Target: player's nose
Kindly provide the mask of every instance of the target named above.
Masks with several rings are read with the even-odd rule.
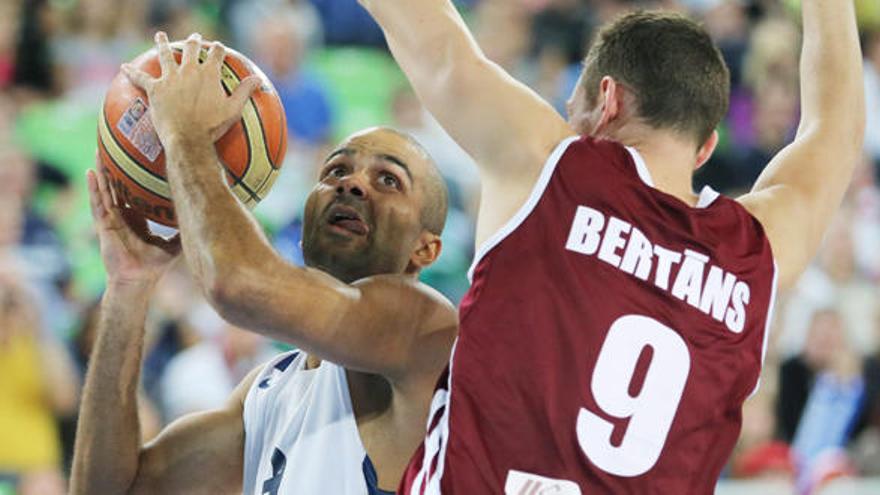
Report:
[[[350,194],[350,195],[360,199],[367,199],[367,189],[364,182],[364,179],[359,176],[359,174],[351,174],[341,179],[338,183],[336,191],[338,195]]]

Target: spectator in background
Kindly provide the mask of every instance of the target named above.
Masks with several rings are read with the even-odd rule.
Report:
[[[874,324],[880,311],[880,294],[877,287],[868,281],[856,262],[853,240],[853,208],[847,205],[840,212],[826,234],[824,243],[814,264],[807,269],[789,294],[787,303],[783,309],[784,325],[779,330],[778,351],[786,358],[798,353],[803,349],[814,311],[834,306],[842,318],[847,334],[844,338],[864,355],[873,354],[878,345]]]
[[[800,33],[790,19],[783,17],[774,17],[761,21],[752,31],[744,58],[733,66],[741,68],[742,78],[741,85],[732,86],[730,110],[725,122],[728,132],[728,140],[717,154],[700,172],[696,180],[698,188],[705,184],[709,184],[724,192],[731,193],[748,190],[772,157],[790,141],[794,134],[799,110],[798,89],[798,52],[800,45]],[[724,28],[716,25],[716,29],[724,33]]]
[[[836,477],[854,474],[854,465],[845,450],[864,425],[868,410],[867,405],[873,402],[872,393],[877,394],[877,377],[867,371],[877,371],[873,366],[869,368],[847,340],[840,315],[835,310],[826,310],[817,313],[813,330],[821,333],[812,351],[814,364],[818,364],[822,368],[807,371],[807,375],[812,374],[805,402],[801,410],[791,445],[797,469],[797,486],[804,493],[810,493],[827,481]],[[783,390],[780,401],[786,397]]]
[[[828,307],[814,313],[803,352],[785,361],[780,368],[779,393],[777,404],[778,437],[791,444],[799,457],[799,464],[806,467],[826,451],[845,448],[869,423],[874,405],[880,396],[880,369],[874,358],[863,359],[848,341],[844,321],[838,310]]]
[[[46,315],[46,323],[52,331],[59,335],[70,327],[70,315],[65,307],[64,298],[61,291],[69,276],[70,267],[67,255],[55,229],[46,219],[33,208],[32,194],[37,178],[37,164],[27,156],[10,137],[4,137],[0,132],[0,194],[6,196],[8,201],[20,205],[17,209],[21,214],[21,229],[18,233],[18,240],[8,248],[15,250],[22,264],[23,275],[38,291],[41,312]]]
[[[848,195],[847,206],[852,212],[852,235],[856,267],[859,272],[876,287],[880,279],[880,249],[876,249],[880,244],[880,188],[877,181],[878,170],[874,161],[866,154],[862,163],[856,171]],[[876,338],[874,342],[880,342],[880,338]],[[876,295],[880,298],[880,292]]]
[[[555,0],[543,5],[531,18],[531,73],[522,78],[551,104],[561,114],[565,114],[565,104],[575,85],[580,74],[581,63],[585,56],[592,32],[594,28],[593,9],[578,0]]]
[[[36,307],[31,303],[33,296],[27,292],[21,280],[7,263],[0,270],[0,355],[0,417],[0,473],[17,475],[25,486],[39,484],[44,495],[63,493],[64,488],[60,483],[61,453],[56,419],[57,415],[71,414],[76,410],[80,385],[74,366],[62,345],[42,327]],[[7,213],[0,228],[5,233],[10,227]],[[0,206],[0,211],[7,212],[13,208],[8,204]]]
[[[49,36],[52,59],[61,79],[61,85],[69,96],[80,102],[97,106],[114,76],[118,73],[121,62],[132,58],[144,48],[145,14],[147,3],[136,0],[78,0],[73,8],[69,8],[58,15],[61,24],[58,35]]]
[[[309,0],[318,12],[321,20],[325,45],[351,45],[381,47],[385,46],[384,36],[380,28],[364,9],[358,4],[357,0]]]
[[[744,403],[743,412],[743,426],[736,450],[731,460],[731,476],[735,478],[772,478],[788,480],[793,479],[795,469],[789,446],[784,442],[775,439],[776,418],[774,414],[773,402],[775,390],[771,391],[767,384],[762,384],[756,395]]]
[[[297,21],[296,12],[286,8],[259,19],[252,34],[252,43],[255,59],[276,87],[287,114],[288,133],[294,147],[302,145],[319,146],[327,142],[332,131],[333,117],[325,86],[318,79],[303,68],[302,64],[305,54],[306,40]]]
[[[201,342],[180,352],[168,363],[160,380],[161,405],[166,420],[170,421],[191,413],[220,408],[225,404],[237,384],[251,371],[277,354],[265,338],[256,333],[244,331],[225,322],[214,313],[207,322],[203,320],[202,325],[216,326],[218,329],[204,329],[214,335],[207,335]]]
[[[479,45],[488,58],[493,61],[512,74],[519,76],[523,69],[523,65],[527,58],[530,46],[530,22],[529,11],[521,3],[498,0],[484,0],[477,4],[474,10],[474,35]]]

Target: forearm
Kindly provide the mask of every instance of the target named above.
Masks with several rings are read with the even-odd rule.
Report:
[[[166,143],[167,173],[180,230],[183,249],[188,265],[196,280],[209,297],[214,289],[223,284],[231,275],[232,269],[243,269],[250,259],[263,260],[273,252],[260,227],[247,210],[235,197],[228,186],[213,144],[207,138]]]
[[[804,0],[802,4],[803,14],[803,46],[800,70],[802,114],[801,131],[807,131],[818,125],[847,139],[861,141],[861,130],[864,126],[865,112],[861,54],[853,0]]]
[[[79,417],[71,481],[71,494],[126,494],[137,474],[141,441],[138,414],[137,393],[143,348],[144,324],[152,285],[147,283],[142,286],[119,286],[110,283],[103,297],[96,344],[91,356]]]

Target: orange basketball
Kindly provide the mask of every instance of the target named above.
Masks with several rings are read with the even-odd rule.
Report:
[[[98,126],[98,145],[99,159],[103,169],[109,173],[111,185],[118,201],[152,221],[168,227],[177,227],[177,222],[165,173],[165,159],[163,149],[150,119],[149,102],[144,91],[131,84],[124,74],[120,73],[113,80],[105,98]],[[287,142],[286,118],[279,96],[269,80],[255,64],[238,52],[228,48],[222,71],[222,84],[227,94],[231,94],[245,77],[255,73],[262,81],[262,86],[254,92],[244,109],[242,118],[215,145],[230,186],[236,197],[251,209],[268,194],[276,179],[286,152]],[[157,53],[154,49],[135,58],[130,65],[156,77],[161,74]],[[171,45],[178,63],[182,54],[182,43],[178,42]],[[200,54],[200,61],[206,58],[208,45],[204,44]]]

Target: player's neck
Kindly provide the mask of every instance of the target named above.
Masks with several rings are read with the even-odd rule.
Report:
[[[673,134],[654,130],[646,132],[633,133],[621,132],[618,141],[625,145],[636,149],[642,157],[649,172],[655,188],[673,196],[692,206],[696,205],[699,197],[694,193],[692,187],[693,173],[696,167],[696,151],[690,143],[685,142],[679,137]]]

